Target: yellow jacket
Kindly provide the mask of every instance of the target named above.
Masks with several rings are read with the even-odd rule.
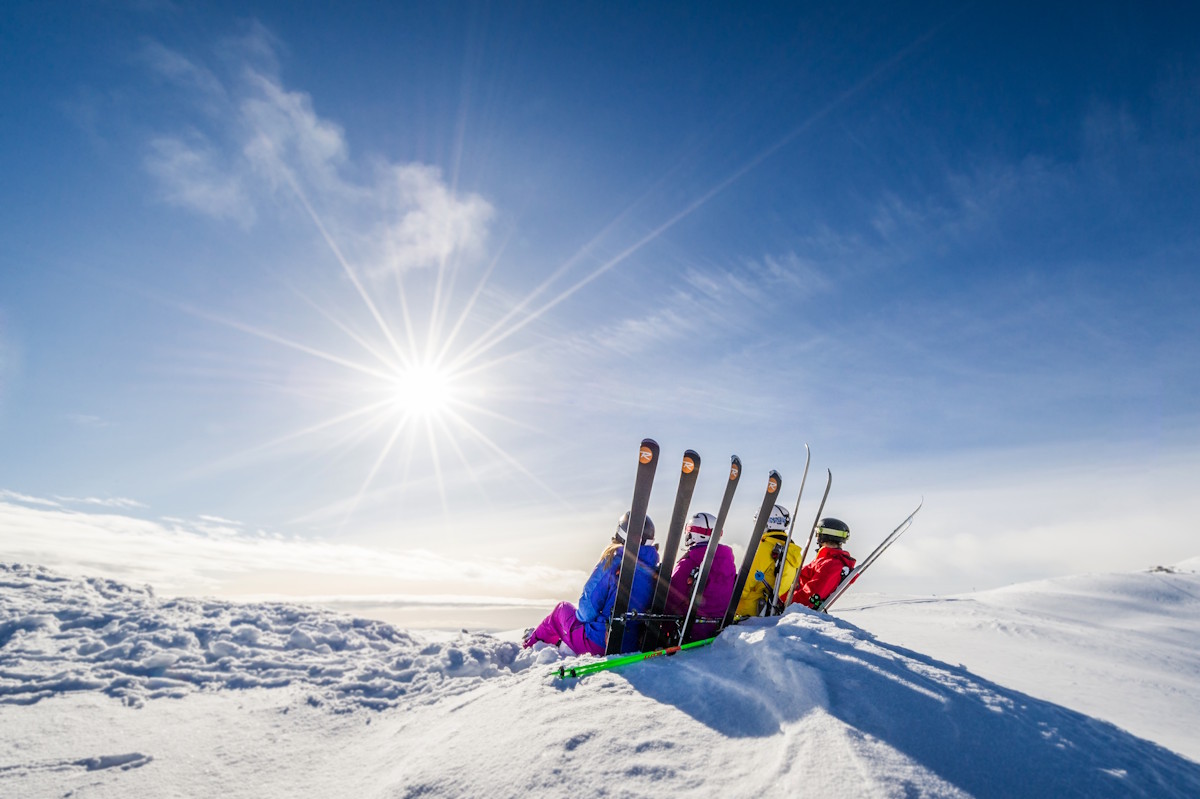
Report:
[[[777,550],[782,549],[787,537],[786,532],[772,531],[764,534],[756,552],[750,574],[740,599],[736,612],[736,616],[754,616],[758,614],[767,596],[773,596],[776,576],[774,557]],[[785,596],[792,586],[802,555],[802,548],[793,542],[788,545],[787,555],[784,560],[782,581],[780,591]],[[755,578],[758,571],[763,573],[765,582]]]

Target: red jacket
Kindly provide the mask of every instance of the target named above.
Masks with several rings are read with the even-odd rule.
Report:
[[[792,602],[802,604],[806,607],[819,609],[820,605],[848,574],[854,568],[856,561],[846,550],[829,547],[822,547],[814,560],[801,569],[796,588],[792,596]]]

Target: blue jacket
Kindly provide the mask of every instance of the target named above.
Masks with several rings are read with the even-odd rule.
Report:
[[[619,570],[625,548],[619,547],[608,569],[604,568],[603,561],[599,562],[585,585],[577,606],[576,616],[586,627],[585,633],[589,640],[603,648],[606,642],[607,626],[611,616],[616,598]],[[629,611],[644,611],[648,609],[653,597],[659,560],[658,550],[651,543],[640,546],[638,561],[630,596]]]

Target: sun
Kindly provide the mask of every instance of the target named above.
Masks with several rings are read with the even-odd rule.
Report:
[[[392,391],[392,408],[406,417],[427,418],[443,416],[456,401],[455,375],[451,370],[432,363],[420,363],[407,368],[398,373],[395,379]]]

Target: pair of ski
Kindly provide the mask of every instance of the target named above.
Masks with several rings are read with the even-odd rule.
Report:
[[[833,604],[868,567],[873,563],[912,525],[914,517],[923,505],[923,497],[917,508],[880,543],[872,552],[852,569],[820,606],[821,612],[828,613],[829,609]]]
[[[639,450],[639,464],[627,533],[627,538],[620,569],[605,655],[611,655],[639,647],[628,629],[628,607],[649,498],[660,452],[658,444],[651,439],[644,439]],[[701,463],[700,454],[688,449],[683,458],[679,484],[653,596],[647,616],[660,616],[664,611],[675,560]],[[694,582],[688,608],[678,632],[677,646],[682,646],[689,636],[695,623],[699,605],[742,471],[741,460],[733,455],[724,494],[700,571]],[[750,576],[750,570],[771,510],[782,484],[780,474],[772,470],[747,550],[727,609],[718,626],[718,631],[733,623],[739,598]],[[643,648],[657,649],[664,643],[662,625],[648,625]]]

